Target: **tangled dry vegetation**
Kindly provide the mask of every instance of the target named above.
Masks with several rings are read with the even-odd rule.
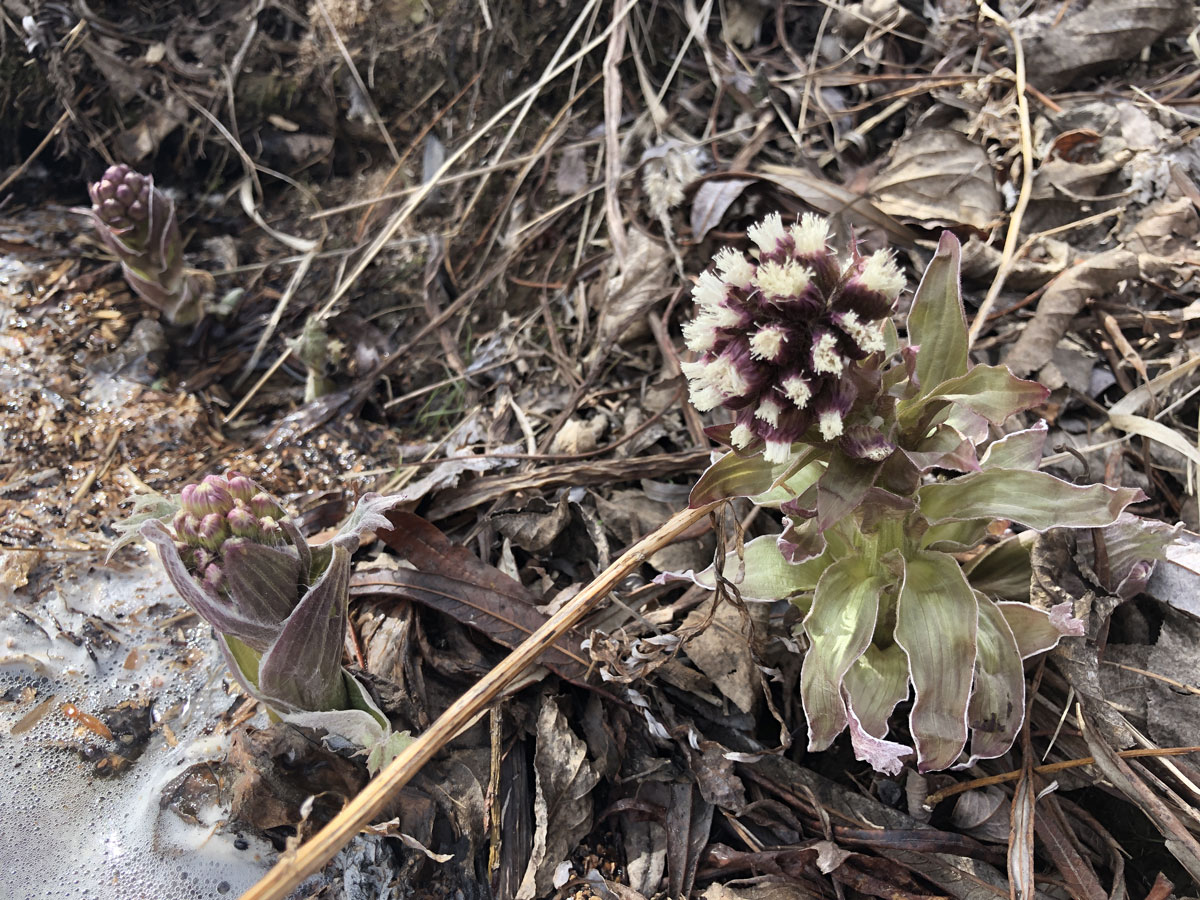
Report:
[[[0,313],[0,582],[23,596],[106,547],[122,500],[145,485],[167,491],[199,473],[236,465],[288,500],[311,535],[333,527],[362,491],[405,492],[397,529],[356,559],[351,620],[356,665],[393,721],[418,733],[629,545],[680,509],[712,449],[680,374],[682,301],[714,252],[768,212],[820,211],[865,248],[894,247],[914,282],[946,228],[961,238],[974,357],[1047,384],[1052,472],[1144,489],[1138,513],[1200,530],[1195,490],[1197,400],[1200,49],[1192,4],[1175,0],[1064,2],[709,2],[524,4],[350,0],[142,4],[0,1],[1,249],[11,295]],[[366,896],[371,883],[420,896],[777,898],[782,897],[1164,897],[1186,895],[1200,874],[1200,769],[1170,749],[1200,745],[1195,586],[1181,566],[1132,599],[1109,590],[1102,545],[1050,532],[1035,548],[1035,597],[1072,603],[1089,628],[1031,671],[1030,720],[1014,751],[967,772],[882,777],[854,760],[842,742],[823,754],[804,754],[794,611],[655,582],[656,574],[704,568],[715,550],[770,531],[769,512],[735,505],[651,555],[594,615],[395,797],[358,895],[331,878],[314,897]],[[169,327],[131,293],[81,215],[85,182],[115,160],[148,170],[177,197],[191,267],[211,273],[211,313],[195,327]],[[259,730],[240,728],[227,767],[257,774],[233,796],[232,821],[284,843],[307,836],[365,781],[358,764],[328,753],[301,774],[280,760],[321,752],[280,724]]]

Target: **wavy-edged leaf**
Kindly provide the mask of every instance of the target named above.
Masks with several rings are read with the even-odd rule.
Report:
[[[928,266],[916,291],[907,322],[909,343],[918,347],[916,370],[922,393],[929,393],[944,382],[968,373],[968,330],[961,296],[960,273],[961,244],[953,234],[946,230],[942,235],[935,255]]]
[[[1026,531],[1009,537],[1002,541],[987,548],[964,565],[964,571],[972,587],[993,599],[1026,602],[1029,597],[1032,574],[1030,551],[1036,532]]]
[[[910,718],[910,728],[917,747],[919,772],[944,769],[957,762],[967,739],[967,711],[975,663],[978,610],[976,599],[955,558],[939,553],[915,553],[905,559],[905,572],[897,607],[895,639],[908,657],[909,671],[916,695]]]
[[[1114,522],[1126,506],[1145,499],[1145,495],[1137,488],[1111,488],[1105,485],[1075,486],[1044,472],[1006,469],[990,469],[944,482],[922,486],[917,493],[919,510],[932,523],[980,518],[1007,519],[1040,531],[1055,527],[1103,527]]]
[[[778,463],[767,462],[761,454],[741,456],[734,452],[727,453],[708,468],[702,475],[692,490],[689,500],[690,508],[698,508],[714,501],[739,497],[749,497],[764,494],[783,479],[797,472],[811,452],[807,449],[786,461]]]
[[[1008,750],[1016,736],[1024,716],[1025,678],[1020,654],[1011,629],[1005,617],[994,603],[983,594],[976,592],[979,617],[974,685],[968,709],[968,719],[971,732],[970,766],[979,760],[998,757]]]
[[[259,690],[269,705],[278,705],[282,712],[336,710],[346,708],[347,692],[342,676],[341,661],[346,634],[350,565],[350,555],[346,548],[335,544],[330,564],[317,582],[309,589],[283,624],[278,636],[262,657],[259,667]]]
[[[233,635],[260,652],[268,647],[278,632],[278,624],[254,618],[237,609],[228,601],[208,593],[198,581],[188,572],[171,535],[160,521],[152,518],[143,522],[138,532],[156,547],[168,578],[184,600],[219,633]]]
[[[939,425],[912,450],[904,451],[909,460],[922,472],[927,472],[935,468],[941,468],[964,472],[980,471],[980,464],[977,458],[975,444],[956,429],[945,423]]]
[[[943,522],[929,527],[919,537],[920,548],[938,552],[960,552],[974,550],[986,536],[988,526],[992,520],[988,519],[971,519],[973,520]]]
[[[950,379],[936,386],[928,396],[929,400],[944,399],[967,408],[982,416],[994,425],[999,425],[1015,413],[1044,403],[1050,391],[1038,382],[1021,379],[1014,375],[1004,366],[977,365],[965,374]]]
[[[913,749],[905,745],[885,740],[888,730],[888,720],[897,705],[909,695],[909,676],[907,660],[899,646],[892,644],[883,650],[872,644],[845,674],[844,685],[852,744],[857,759],[867,762],[878,771],[894,775],[901,771],[904,757],[912,755]]]
[[[1025,603],[1013,602],[998,602],[996,605],[1011,629],[1020,655],[1025,659],[1054,648],[1064,635],[1080,636],[1084,633],[1083,623],[1071,615],[1070,603],[1066,602],[1056,605],[1049,613]]]
[[[743,546],[744,560],[740,560],[734,552],[727,555],[723,572],[725,578],[736,586],[744,600],[771,601],[786,599],[799,593],[812,591],[830,560],[824,557],[797,564],[789,563],[780,552],[776,535],[765,535],[752,539]],[[661,579],[685,578],[711,590],[716,588],[715,566],[710,566],[699,573],[690,572]]]
[[[386,568],[359,570],[350,581],[353,596],[404,597],[438,610],[510,649],[515,648],[547,620],[545,615],[537,610],[537,598],[521,584],[449,540],[439,529],[419,516],[401,511],[388,512],[392,530],[379,533],[382,540],[395,552],[413,564],[416,569]],[[561,676],[576,682],[585,681],[590,663],[580,647],[580,637],[573,632],[559,639],[544,655],[541,662]]]
[[[828,552],[827,533],[819,528],[815,519],[792,519],[787,522],[784,531],[777,537],[777,546],[785,561],[792,566],[803,565],[824,557]]]
[[[824,751],[847,725],[847,712],[842,690],[843,679],[847,671],[870,645],[876,624],[880,595],[889,583],[884,575],[872,573],[863,557],[849,557],[833,563],[825,570],[816,586],[811,608],[802,625],[810,641],[801,670],[801,693],[808,726],[810,751]]]
[[[1046,420],[1038,420],[1032,428],[1013,432],[990,444],[980,460],[981,468],[1022,469],[1036,469],[1042,458],[1048,433],[1048,426]]]

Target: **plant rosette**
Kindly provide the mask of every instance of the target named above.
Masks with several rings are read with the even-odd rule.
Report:
[[[365,688],[342,665],[347,625],[351,557],[364,534],[392,527],[383,513],[397,502],[396,498],[365,494],[338,532],[325,543],[310,545],[276,500],[245,476],[232,471],[223,476],[212,475],[184,487],[178,496],[141,498],[113,551],[139,534],[155,546],[169,580],[189,606],[214,629],[220,649],[240,684],[285,722],[317,728],[367,750],[372,769],[386,763],[408,740],[407,734],[396,734]]]
[[[1052,528],[1136,529],[1140,521],[1122,511],[1146,497],[1137,489],[1074,485],[1038,470],[1047,434],[1046,423],[1004,434],[1000,427],[1013,416],[1044,403],[1048,390],[999,366],[971,365],[961,292],[959,241],[946,232],[914,296],[903,341],[889,318],[904,282],[890,257],[882,253],[841,262],[827,244],[827,226],[813,215],[786,229],[774,214],[748,232],[757,252],[721,251],[693,291],[700,312],[683,332],[697,359],[684,364],[694,404],[703,411],[723,406],[734,414],[734,423],[708,430],[733,448],[705,471],[691,494],[692,507],[739,496],[780,511],[783,531],[756,539],[691,579],[713,589],[725,575],[745,600],[791,600],[804,614],[797,631],[806,647],[800,682],[810,751],[824,750],[847,728],[857,758],[895,775],[914,752],[919,772],[975,763],[1007,752],[1019,731],[1025,708],[1024,660],[1053,648],[1063,635],[1083,634],[1067,603],[1046,610],[1030,605],[1030,550],[1035,533]],[[1163,537],[1117,541],[1113,566],[1145,571]],[[915,748],[888,738],[890,717],[912,693],[908,726]]]

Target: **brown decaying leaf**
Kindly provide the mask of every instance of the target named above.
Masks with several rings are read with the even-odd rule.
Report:
[[[536,608],[537,600],[524,586],[450,541],[439,529],[418,516],[403,512],[389,513],[394,529],[379,536],[391,549],[417,568],[362,568],[351,578],[351,595],[357,597],[403,597],[431,607],[484,634],[504,647],[515,648],[547,620]],[[589,664],[577,638],[564,638],[549,649],[542,660],[545,666],[568,680],[583,682],[586,678]]]
[[[1024,377],[1041,369],[1050,359],[1055,347],[1087,300],[1109,295],[1119,282],[1138,274],[1138,261],[1134,254],[1122,248],[1116,248],[1091,257],[1065,272],[1049,285],[1038,304],[1036,313],[1003,360],[1016,375]]]
[[[525,900],[548,895],[553,889],[554,872],[592,827],[592,799],[589,793],[600,779],[587,758],[587,746],[571,730],[554,697],[545,693],[539,711],[533,764],[536,776],[534,803],[535,825],[532,850],[526,873],[516,893],[517,900]]]
[[[995,223],[1000,213],[1000,198],[985,149],[959,132],[950,130],[921,129],[898,141],[889,165],[869,182],[869,189],[879,210],[890,216],[918,221],[924,228],[939,225],[968,225],[983,231]]]

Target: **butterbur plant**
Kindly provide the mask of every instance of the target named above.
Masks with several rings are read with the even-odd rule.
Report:
[[[903,342],[890,317],[904,280],[888,254],[840,259],[828,245],[827,225],[813,215],[788,228],[773,215],[750,230],[752,254],[723,249],[693,290],[698,312],[684,332],[696,360],[685,364],[693,402],[700,410],[728,409],[734,421],[709,432],[733,448],[705,472],[692,493],[692,506],[741,496],[782,513],[782,532],[757,538],[695,578],[710,587],[725,578],[748,600],[789,599],[804,612],[799,632],[806,647],[800,686],[811,751],[823,750],[848,728],[855,754],[878,770],[895,774],[914,753],[920,772],[1001,756],[1011,746],[1024,715],[1024,660],[1054,647],[1062,635],[1082,633],[1067,603],[1046,611],[1029,604],[1031,536],[1048,528],[1105,528],[1144,495],[1135,489],[1075,485],[1038,470],[1047,433],[1045,423],[1003,434],[1006,420],[1045,401],[1048,390],[999,366],[971,365],[959,278],[959,242],[947,232],[915,293]],[[909,730],[915,747],[888,738],[891,714],[912,694]]]
[[[108,168],[99,180],[88,187],[93,204],[91,214],[97,233],[105,245],[117,256],[128,284],[145,301],[161,311],[170,323],[183,325],[193,323],[201,316],[204,290],[202,275],[184,270],[183,245],[173,201],[154,185],[152,176],[140,174],[123,163]]]
[[[245,687],[284,719],[327,728],[365,746],[380,743],[388,724],[362,687],[342,665],[347,619],[351,557],[363,533],[391,527],[384,513],[395,501],[375,494],[365,495],[337,534],[324,544],[310,545],[277,502],[246,476],[233,471],[185,486],[177,498],[161,498],[132,526],[156,547],[168,577],[183,599],[214,629],[227,663]],[[343,710],[361,711],[359,717],[329,714]]]

